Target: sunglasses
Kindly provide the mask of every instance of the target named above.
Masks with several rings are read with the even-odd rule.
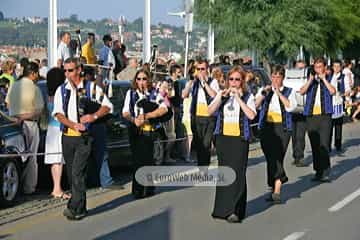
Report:
[[[232,80],[241,81],[241,79],[239,78],[229,78],[229,81],[234,81]]]
[[[143,78],[136,78],[137,81],[142,81],[140,80],[147,81],[147,78],[145,77]]]
[[[205,71],[207,69],[205,68],[197,68],[197,71]]]
[[[64,69],[64,72],[73,72],[75,70],[73,69]]]

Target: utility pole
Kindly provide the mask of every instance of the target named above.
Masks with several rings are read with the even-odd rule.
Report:
[[[57,0],[49,0],[49,7],[48,28],[48,58],[49,66],[50,68],[56,66],[57,66]]]
[[[214,32],[213,26],[210,22],[208,32],[208,59],[210,63],[214,63],[215,54],[214,47],[215,43]],[[214,0],[210,0],[210,7],[214,4]]]
[[[188,56],[189,44],[189,36],[193,29],[193,14],[194,0],[185,0],[185,11],[180,12],[176,13],[167,13],[170,15],[174,16],[178,16],[182,18],[185,18],[184,30],[185,34],[185,47],[184,66],[184,76],[186,79],[187,75]]]
[[[144,0],[145,2],[145,11],[143,25],[143,63],[146,63],[150,61],[151,55],[151,0]]]

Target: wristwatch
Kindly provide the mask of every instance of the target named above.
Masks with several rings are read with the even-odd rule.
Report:
[[[93,117],[96,121],[98,118],[99,117],[95,114],[93,114]]]

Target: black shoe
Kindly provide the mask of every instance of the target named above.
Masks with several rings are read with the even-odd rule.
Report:
[[[276,193],[273,193],[265,199],[265,201],[274,203],[275,204],[281,204],[281,199],[280,194]]]
[[[280,193],[273,193],[271,196],[273,200],[273,203],[276,204],[280,204],[281,202],[281,200]]]
[[[125,188],[122,184],[118,183],[113,183],[113,184],[106,186],[100,188],[111,190],[124,190]]]
[[[72,212],[69,208],[67,208],[63,211],[63,215],[69,220],[73,220],[77,221],[82,219],[86,216],[87,212],[88,211],[86,211],[82,213],[76,214]]]
[[[232,214],[226,218],[226,221],[230,223],[237,223],[241,222],[241,221],[237,215],[233,213],[234,214]]]
[[[316,173],[312,179],[311,177],[311,181],[314,182],[320,182],[320,180],[323,174],[322,172],[316,172]]]
[[[291,164],[293,165],[297,165],[299,161],[300,160],[294,160]]]
[[[304,159],[300,159],[302,160],[298,160],[295,165],[297,166],[295,167],[306,167],[306,165]]]
[[[319,180],[321,182],[331,182],[330,173],[330,169],[326,169],[321,176]]]
[[[345,153],[345,150],[342,148],[337,148],[336,150],[337,154],[341,154]]]

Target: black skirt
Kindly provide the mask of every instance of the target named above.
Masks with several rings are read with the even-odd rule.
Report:
[[[241,221],[245,217],[247,196],[246,175],[247,162],[248,160],[249,143],[240,137],[222,136],[216,136],[216,148],[219,166],[224,166],[232,168],[236,174],[236,179],[230,186],[217,186],[214,207],[212,215],[215,218],[220,218],[224,219],[233,213],[237,215]]]

